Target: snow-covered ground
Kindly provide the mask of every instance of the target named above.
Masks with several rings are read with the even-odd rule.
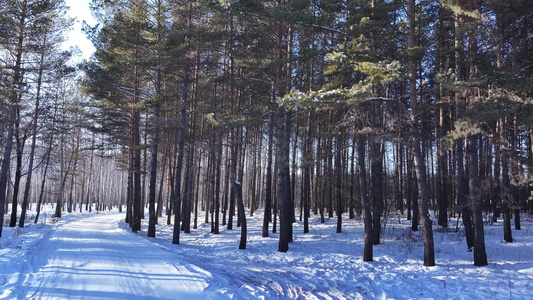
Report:
[[[309,233],[304,234],[301,223],[294,226],[294,242],[287,253],[277,252],[278,233],[266,238],[261,237],[262,215],[260,211],[253,217],[248,217],[248,241],[246,250],[238,250],[240,228],[229,231],[222,227],[219,235],[210,234],[210,225],[199,222],[199,228],[190,234],[181,233],[180,245],[171,245],[172,226],[158,225],[156,238],[146,238],[146,219],[141,234],[130,233],[123,214],[109,213],[70,214],[53,222],[49,214],[36,225],[31,224],[22,229],[4,227],[3,236],[0,240],[0,299],[447,299],[533,299],[533,221],[523,219],[521,231],[513,231],[514,243],[503,243],[503,231],[501,223],[485,226],[486,244],[489,267],[473,267],[472,251],[467,253],[463,230],[435,231],[436,267],[427,268],[422,266],[423,245],[420,231],[413,234],[407,221],[392,216],[387,222],[381,244],[374,247],[374,262],[363,262],[363,225],[361,220],[344,220],[342,234],[335,233],[336,219],[331,219],[322,225],[313,217]],[[163,217],[159,224],[166,223]]]

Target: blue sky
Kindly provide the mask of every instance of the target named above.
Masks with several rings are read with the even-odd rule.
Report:
[[[92,17],[90,10],[89,5],[90,0],[66,0],[66,4],[70,7],[69,15],[77,20],[72,31],[69,34],[67,42],[65,44],[65,48],[77,45],[83,53],[83,58],[88,59],[94,51],[94,48],[92,44],[85,36],[82,32],[81,29],[83,21],[85,21],[91,25],[96,24],[96,20]]]

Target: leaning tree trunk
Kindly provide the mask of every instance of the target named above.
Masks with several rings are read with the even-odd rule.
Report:
[[[35,97],[35,105],[33,115],[31,122],[31,126],[32,138],[30,148],[27,177],[24,192],[21,210],[21,216],[19,222],[19,227],[24,227],[24,221],[26,214],[29,198],[30,189],[32,180],[33,172],[33,168],[35,153],[37,133],[37,121],[39,116],[40,110],[40,104],[41,96],[40,98],[42,83],[42,78],[44,67],[44,61],[45,51],[42,51],[40,57],[40,62],[37,80],[37,85]],[[45,45],[46,43],[46,36],[45,38]]]
[[[18,105],[19,99],[19,95],[16,89],[13,88],[9,96],[9,100],[10,104],[7,123],[8,130],[5,144],[0,172],[0,238],[2,235],[2,230],[4,221],[4,217],[6,200],[6,191],[8,183],[8,176],[10,169],[12,147],[15,127],[14,126],[17,116],[17,112],[20,106]],[[27,1],[22,2],[22,8],[19,20],[17,36],[18,39],[16,48],[15,63],[13,67],[13,76],[12,87],[20,86],[23,82],[22,61],[24,50],[23,46],[26,33],[26,20],[28,11],[27,6]]]
[[[9,227],[15,227],[17,219],[18,197],[20,185],[22,174],[22,159],[25,141],[21,140],[19,129],[20,110],[18,110],[17,115],[17,119],[15,123],[15,129],[16,151],[16,160],[15,175],[15,179],[13,187],[12,204],[12,210],[10,222]]]
[[[55,128],[55,120],[56,120],[55,116],[57,112],[57,105],[54,110],[54,117],[52,122],[50,138],[48,145],[45,162],[44,163],[44,169],[42,177],[41,186],[41,187],[37,204],[36,211],[36,216],[34,220],[34,224],[37,224],[40,214],[42,202],[44,195],[45,186],[46,178],[49,167],[50,157],[54,140]]]

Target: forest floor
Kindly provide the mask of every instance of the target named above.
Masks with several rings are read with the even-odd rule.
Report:
[[[489,264],[485,267],[473,267],[473,252],[468,252],[461,223],[456,231],[456,221],[450,222],[450,230],[435,230],[435,250],[437,267],[422,267],[423,247],[421,232],[411,232],[408,222],[398,217],[390,217],[384,227],[381,244],[374,247],[374,262],[363,262],[363,225],[360,219],[343,219],[343,233],[336,233],[336,218],[327,219],[322,225],[316,217],[311,218],[309,233],[303,235],[303,225],[299,222],[294,225],[294,241],[286,253],[277,252],[278,234],[272,234],[267,238],[261,238],[262,215],[259,210],[254,217],[248,217],[248,238],[246,250],[239,250],[240,227],[230,231],[223,226],[219,235],[210,233],[210,224],[205,224],[199,220],[198,227],[189,234],[181,233],[180,245],[171,245],[172,225],[158,225],[156,238],[146,238],[147,219],[143,221],[142,233],[132,233],[123,219],[125,215],[114,212],[83,214],[72,213],[54,221],[45,213],[38,224],[27,225],[24,229],[5,227],[0,241],[0,299],[531,299],[533,283],[533,220],[522,220],[522,230],[513,230],[514,243],[504,243],[502,223],[485,224],[485,239]],[[165,218],[160,218],[160,224],[165,224]]]

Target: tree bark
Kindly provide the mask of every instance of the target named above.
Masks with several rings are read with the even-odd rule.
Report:
[[[0,171],[0,238],[2,235],[2,231],[4,220],[4,216],[6,200],[6,192],[8,181],[8,175],[10,170],[11,156],[14,132],[14,126],[17,116],[17,112],[19,108],[17,104],[19,97],[18,92],[14,88],[10,93],[9,100],[10,104],[9,111],[9,115],[7,124],[8,130],[3,154],[4,154]],[[17,41],[14,70],[12,86],[16,87],[20,86],[23,81],[23,74],[21,71],[22,64],[23,46],[26,31],[27,1],[23,1],[18,27],[18,41]]]
[[[342,209],[343,211],[342,202],[342,167],[341,161],[342,143],[340,135],[337,135],[335,141],[336,146],[335,153],[335,161],[336,183],[336,199],[337,205],[336,209],[337,219],[337,223],[336,232],[341,234],[342,230]]]
[[[373,230],[372,211],[372,207],[370,197],[368,191],[368,186],[367,182],[365,156],[366,158],[366,140],[363,134],[359,133],[358,142],[358,165],[359,171],[360,191],[364,209],[364,246],[363,261],[373,261]],[[359,124],[359,130],[363,129],[362,128],[362,124]],[[360,119],[357,123],[361,123]]]
[[[482,210],[482,204],[481,191],[479,177],[478,148],[478,135],[473,135],[469,137],[468,155],[469,161],[469,182],[470,204],[473,208],[474,216],[473,215],[474,227],[474,266],[484,266],[488,265],[486,252],[485,249],[484,234]]]
[[[181,192],[182,172],[184,152],[185,130],[187,113],[186,108],[188,101],[188,88],[189,84],[188,69],[186,66],[183,72],[183,84],[180,114],[180,118],[178,142],[178,151],[175,175],[174,206],[174,214],[173,237],[172,244],[179,244],[180,234],[181,201]]]
[[[239,217],[241,220],[241,236],[240,240],[239,249],[246,249],[247,227],[245,210],[244,208],[244,204],[242,194],[242,185],[240,181],[236,180],[235,179],[235,183],[234,183],[237,201],[238,203],[238,211]]]
[[[277,195],[280,211],[280,231],[278,251],[283,252],[288,251],[290,243],[292,239],[292,220],[293,216],[291,213],[289,176],[290,176],[289,164],[290,154],[290,122],[291,114],[283,108],[278,109],[279,122],[277,150],[277,154],[278,182]]]
[[[160,77],[161,75],[159,70],[157,70],[156,80],[155,85],[156,90],[155,101],[156,101],[154,109],[153,118],[154,128],[153,130],[151,155],[150,166],[149,193],[148,201],[149,203],[149,224],[147,234],[148,237],[156,237],[156,225],[158,216],[156,212],[155,206],[156,198],[157,162],[158,156],[159,139],[160,129],[160,104],[158,103],[159,99],[156,98],[161,94],[160,87]]]
[[[371,151],[370,155],[371,163],[370,165],[372,178],[372,202],[373,218],[372,216],[373,224],[373,232],[372,236],[374,245],[380,244],[381,230],[381,218],[383,211],[384,204],[383,195],[383,153],[382,142],[375,133],[371,138],[370,147]],[[373,116],[372,117],[372,126],[373,130],[377,130],[379,125],[378,117],[381,115],[380,110],[380,105],[377,103],[372,103]]]
[[[412,145],[418,189],[419,201],[419,211],[422,222],[422,226],[424,241],[424,266],[435,266],[435,261],[432,222],[430,218],[428,207],[429,201],[429,195],[427,185],[426,164],[421,147],[422,140],[419,125],[419,114],[416,91],[416,58],[415,53],[410,53],[409,58],[409,91],[411,106],[413,114],[413,122],[411,125],[411,130],[413,137]],[[412,49],[415,45],[415,0],[408,0],[407,7],[409,38],[409,47]]]
[[[272,220],[272,172],[273,152],[274,126],[275,119],[273,113],[269,123],[267,157],[266,175],[265,182],[266,180],[265,191],[265,204],[263,222],[262,233],[262,237],[268,237],[269,224]]]

